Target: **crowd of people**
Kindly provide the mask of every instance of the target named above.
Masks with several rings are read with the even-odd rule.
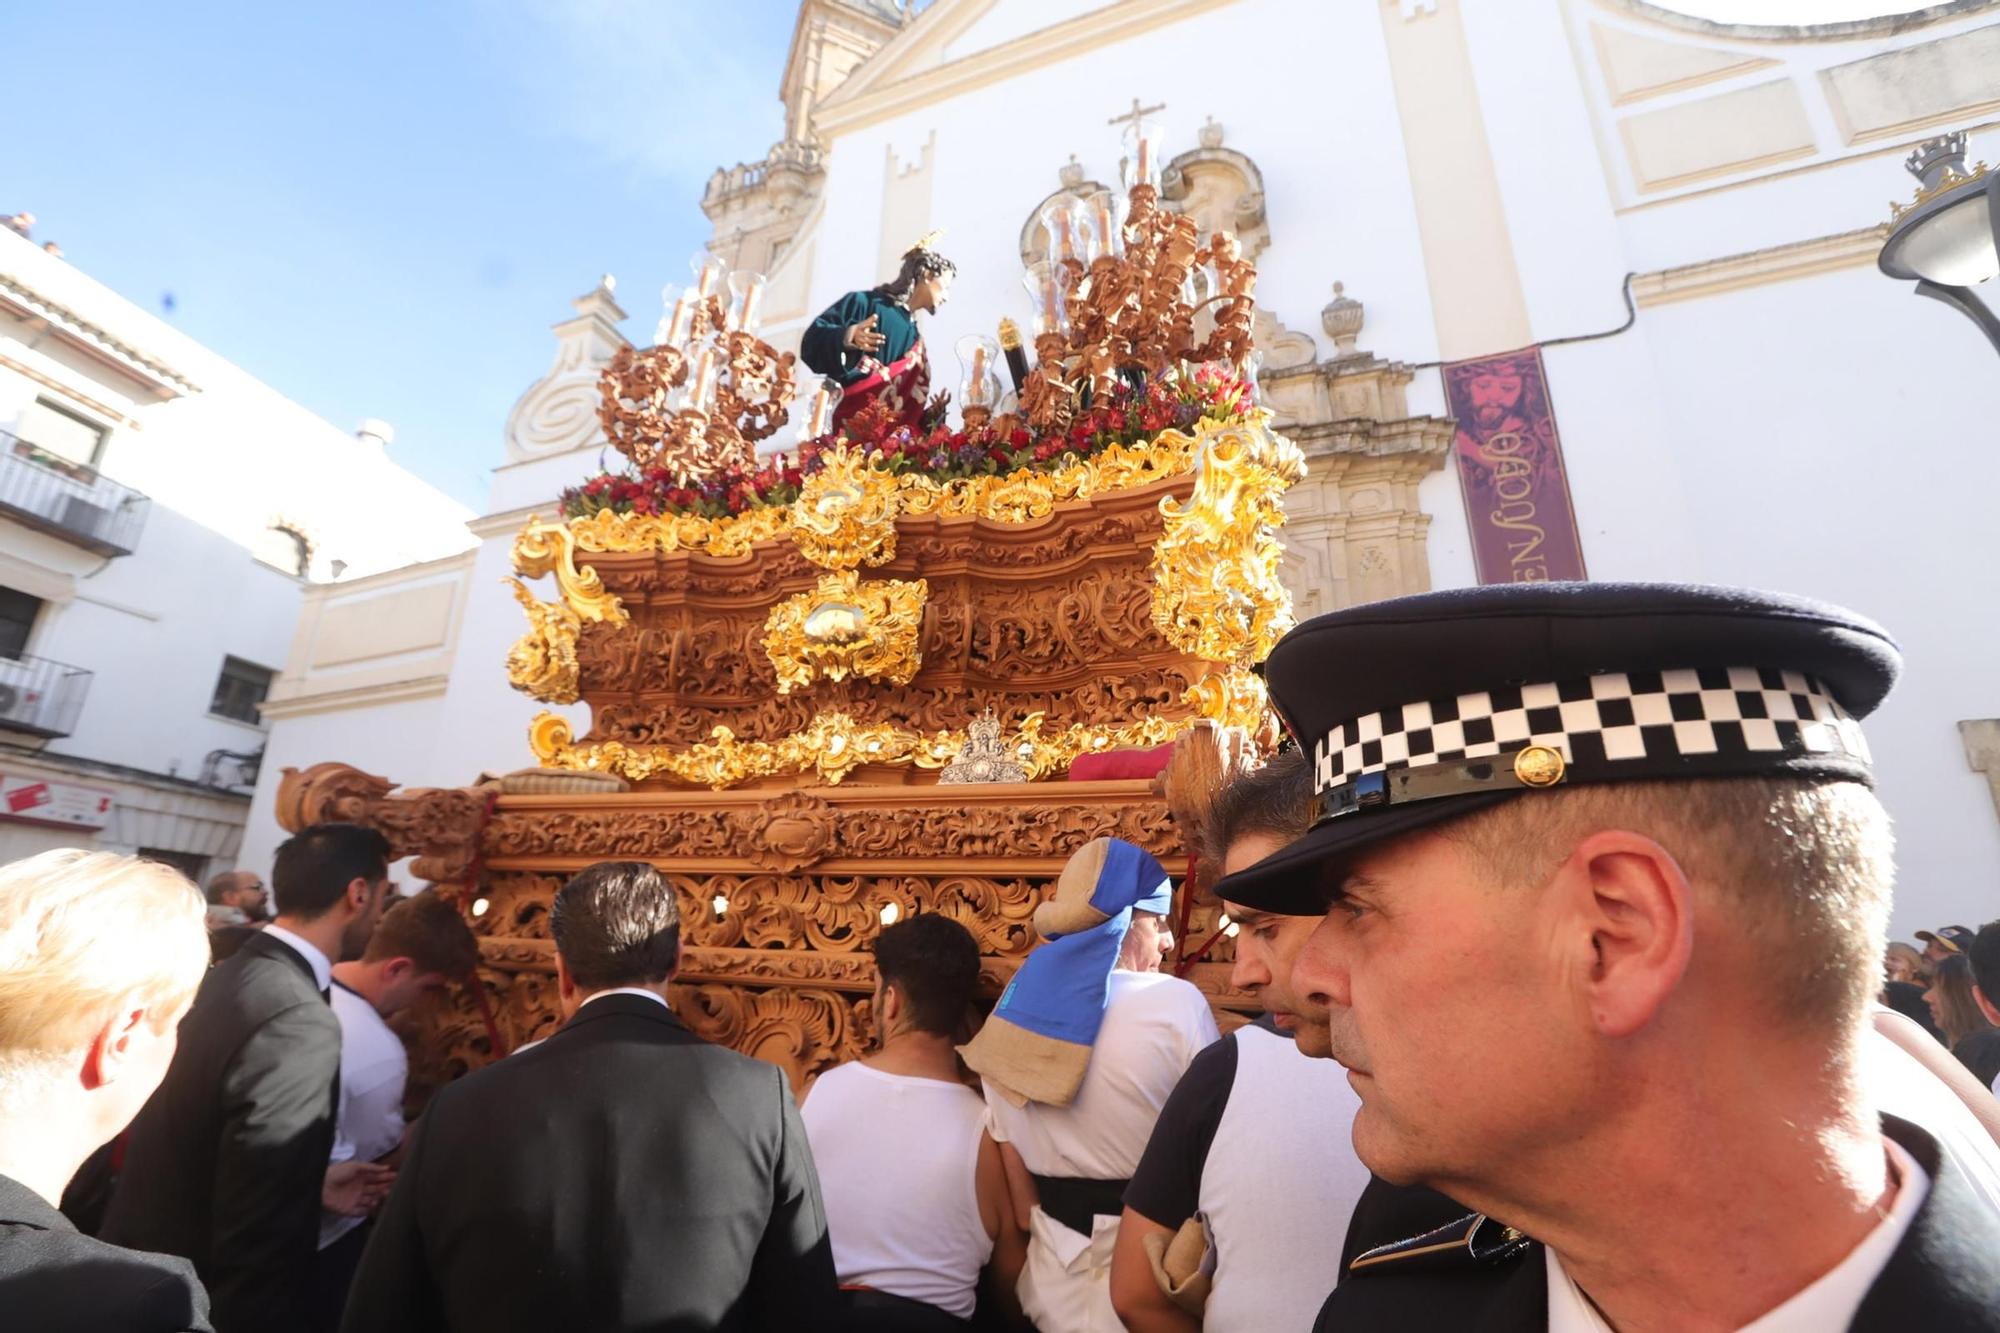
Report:
[[[981,953],[964,925],[934,912],[884,926],[875,938],[874,1047],[795,1094],[780,1069],[695,1037],[669,1003],[682,952],[676,891],[649,863],[599,862],[564,883],[548,911],[562,1024],[548,1037],[448,1084],[405,1126],[406,1059],[388,1018],[474,968],[478,950],[457,906],[432,892],[396,899],[381,835],[342,823],[307,828],[280,847],[268,878],[237,871],[201,894],[168,867],[104,853],[54,851],[0,868],[0,1327],[40,1330],[996,1330],[1275,1333],[1284,1330],[2000,1330],[2000,921],[1885,946],[1892,856],[1859,725],[1894,681],[1894,644],[1866,620],[1792,599],[1684,588],[1583,584],[1434,593],[1321,617],[1285,638],[1266,669],[1295,746],[1227,782],[1188,838],[1234,933],[1230,982],[1264,1013],[1221,1036],[1207,996],[1167,969],[1169,875],[1144,849],[1110,837],[1077,848],[1033,921],[1042,938],[981,1017]]]

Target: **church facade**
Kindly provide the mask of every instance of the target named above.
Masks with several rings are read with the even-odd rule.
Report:
[[[1902,833],[1898,934],[1975,913],[1977,886],[2000,872],[2000,704],[1989,670],[2000,636],[1984,612],[2000,592],[1989,517],[2000,469],[1979,391],[2000,376],[1992,350],[1964,320],[1876,272],[1891,201],[1911,194],[1901,161],[1919,140],[1960,129],[1976,157],[2000,153],[2000,5],[1951,2],[1908,16],[1801,29],[1720,25],[1636,0],[1545,0],[1501,7],[1450,0],[937,0],[916,14],[882,0],[803,0],[782,80],[786,133],[762,162],[717,170],[701,200],[725,263],[764,275],[765,336],[783,348],[841,292],[889,277],[907,246],[935,228],[959,271],[947,306],[924,321],[937,386],[956,385],[955,341],[1029,314],[1019,276],[1042,252],[1038,214],[1049,200],[1118,184],[1120,122],[1145,111],[1173,125],[1162,193],[1168,204],[1236,237],[1257,263],[1262,398],[1308,458],[1308,477],[1288,496],[1285,575],[1300,617],[1432,586],[1577,576],[1754,584],[1817,596],[1876,616],[1902,639],[1909,676],[1870,728],[1882,791]],[[253,866],[281,836],[269,814],[282,768],[338,759],[409,785],[452,785],[530,763],[524,728],[539,705],[509,689],[500,665],[522,624],[501,582],[514,533],[597,466],[596,373],[627,341],[646,342],[656,311],[625,311],[608,280],[557,325],[554,363],[511,413],[478,551],[312,590],[281,689],[244,857]]]

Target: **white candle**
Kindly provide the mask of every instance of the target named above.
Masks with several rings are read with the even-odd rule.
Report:
[[[1118,237],[1114,211],[1111,206],[1107,195],[1099,195],[1095,203],[1100,239],[1100,253],[1106,255],[1116,255],[1118,251]]]
[[[1150,182],[1151,170],[1151,136],[1143,133],[1138,139],[1137,162],[1137,178],[1140,183]]]
[[[689,292],[683,291],[677,295],[668,327],[667,343],[676,346],[688,336],[693,308],[693,299]]]
[[[760,302],[763,278],[752,279],[744,291],[738,321],[738,328],[746,332],[754,331],[758,306]]]
[[[1056,225],[1059,256],[1064,260],[1075,259],[1075,249],[1072,222],[1068,208],[1055,211],[1054,220]]]
[[[719,260],[709,256],[702,264],[698,280],[698,297],[704,299],[713,295],[720,276],[721,264]]]
[[[701,350],[688,390],[687,405],[691,411],[706,412],[715,369],[716,351],[711,345]]]
[[[834,403],[832,386],[823,380],[812,405],[807,434],[808,439],[817,439],[827,432]]]
[[[986,405],[988,399],[986,368],[987,353],[984,344],[974,346],[971,358],[970,381],[968,392],[968,405],[979,406]]]

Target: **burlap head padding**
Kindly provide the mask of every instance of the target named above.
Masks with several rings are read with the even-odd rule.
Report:
[[[967,1067],[976,1072],[1013,1105],[1020,1106],[1031,1101],[1053,1106],[1067,1106],[1075,1097],[1088,1068],[1092,1047],[1045,1036],[996,1017],[990,1017],[970,1042],[957,1048]]]
[[[1108,837],[1098,837],[1075,852],[1064,865],[1051,897],[1036,908],[1033,918],[1035,929],[1046,939],[1053,939],[1087,930],[1108,920],[1110,915],[1094,907],[1091,902],[1113,840]]]

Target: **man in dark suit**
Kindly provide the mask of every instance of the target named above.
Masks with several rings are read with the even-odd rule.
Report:
[[[208,1298],[185,1258],[127,1250],[80,1234],[55,1206],[71,1176],[96,1145],[121,1131],[166,1072],[175,1050],[175,1031],[208,964],[202,902],[193,886],[168,866],[110,854],[60,849],[0,867],[0,1327],[46,1333],[208,1333]]]
[[[701,1330],[815,1333],[834,1319],[836,1287],[820,1192],[802,1124],[781,1070],[693,1036],[670,1011],[665,997],[680,956],[678,911],[672,887],[647,863],[607,861],[580,872],[555,896],[549,917],[566,1024],[544,1042],[469,1075],[438,1095],[422,1118],[356,1277],[342,1327],[347,1332],[612,1333],[623,1330]]]
[[[209,972],[180,1031],[180,1047],[162,1085],[133,1123],[122,1173],[102,1233],[117,1243],[191,1258],[214,1299],[214,1319],[220,1333],[289,1333],[310,1323],[304,1304],[314,1266],[322,1197],[335,1123],[342,1031],[326,999],[333,962],[359,956],[383,907],[389,844],[373,829],[328,823],[304,830],[278,848],[271,877],[278,913],[270,925]]]
[[[1293,988],[1328,1007],[1333,1048],[1362,1104],[1352,1125],[1358,1156],[1387,1180],[1429,1184],[1476,1210],[1456,1223],[1358,1254],[1320,1315],[1320,1328],[1472,1328],[1498,1333],[1625,1328],[2000,1332],[2000,1226],[1936,1136],[1883,1110],[1864,1070],[1893,880],[1892,840],[1860,723],[1887,695],[1899,668],[1898,647],[1878,625],[1832,606],[1752,591],[1667,585],[1520,583],[1419,595],[1333,612],[1287,634],[1265,663],[1272,699],[1313,761],[1316,816],[1305,836],[1221,882],[1217,895],[1266,911],[1319,917],[1293,968]]]

